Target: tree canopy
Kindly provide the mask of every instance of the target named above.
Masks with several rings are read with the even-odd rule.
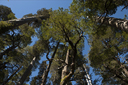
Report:
[[[73,1],[68,9],[59,8],[58,10],[47,9],[43,8],[38,10],[36,14],[32,14],[32,13],[24,15],[21,19],[16,19],[15,15],[10,8],[6,6],[0,5],[0,85],[27,85],[27,82],[30,82],[30,85],[73,85],[75,81],[75,85],[92,85],[100,84],[107,85],[105,84],[117,85],[119,84],[124,85],[128,84],[128,64],[127,60],[128,54],[128,43],[127,45],[128,39],[128,23],[127,16],[124,17],[124,19],[119,19],[115,17],[113,18],[109,16],[115,14],[119,6],[122,6],[122,10],[128,8],[127,0],[99,0],[98,2],[95,0],[73,0]],[[85,45],[84,44],[85,40],[87,40],[90,46],[90,50],[88,55],[84,55],[84,49]],[[39,70],[38,75],[37,75],[30,79],[30,74],[38,68]],[[93,69],[93,73],[100,76],[100,79],[95,79],[89,71]],[[32,41],[32,37],[36,37],[38,40],[32,45],[30,45]],[[43,56],[47,60],[41,60]]]

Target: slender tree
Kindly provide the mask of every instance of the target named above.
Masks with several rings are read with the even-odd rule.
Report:
[[[59,45],[59,42],[58,42],[54,52],[50,60],[49,59],[49,63],[46,70],[43,74],[42,78],[42,82],[41,85],[45,85],[46,83],[46,81],[50,68],[55,55]]]
[[[11,75],[6,81],[3,81],[5,82],[1,85],[6,85],[7,82],[19,71],[22,67],[23,66],[19,66],[16,71],[12,74]]]

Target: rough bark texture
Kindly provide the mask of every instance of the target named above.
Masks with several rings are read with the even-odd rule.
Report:
[[[35,56],[26,70],[17,84],[18,85],[22,85],[26,79],[28,75],[31,71],[34,63],[35,63],[36,58]]]
[[[46,72],[45,70],[42,77],[42,81],[41,85],[45,85],[46,83],[46,81],[50,68],[55,55],[59,45],[59,42],[58,42],[54,52],[52,56],[50,62],[49,60],[49,64],[46,70]]]
[[[128,20],[121,19],[117,18],[109,17],[96,17],[96,21],[99,23],[104,23],[102,24],[108,25],[112,27],[115,27],[117,29],[121,29],[123,31],[128,32]]]
[[[65,78],[61,79],[60,85],[66,85],[70,80],[70,79],[74,73],[75,69],[75,64],[77,52],[76,45],[77,45],[76,43],[74,47],[73,43],[69,40],[69,42],[71,46],[73,51],[72,56],[72,62],[70,66],[71,66],[71,69],[69,73],[65,76],[63,77]]]
[[[5,81],[4,82],[2,85],[6,85],[6,84],[16,73],[20,70],[22,66],[19,66],[19,67],[9,78]]]

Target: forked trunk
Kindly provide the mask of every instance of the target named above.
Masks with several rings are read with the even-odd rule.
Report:
[[[46,83],[47,78],[51,65],[54,58],[59,45],[59,42],[58,42],[54,52],[52,56],[50,62],[49,60],[49,65],[47,67],[46,72],[45,70],[42,77],[42,81],[41,85],[45,85]]]

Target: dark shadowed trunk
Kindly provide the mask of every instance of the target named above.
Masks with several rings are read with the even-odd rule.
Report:
[[[49,66],[48,64],[46,71],[45,70],[42,77],[42,81],[41,85],[45,85],[47,81],[46,82],[48,74],[53,60],[57,50],[59,45],[59,42],[58,42],[54,52],[49,62]]]
[[[26,70],[17,84],[18,85],[22,85],[31,71],[34,63],[35,63],[36,59],[36,58],[35,56]]]

